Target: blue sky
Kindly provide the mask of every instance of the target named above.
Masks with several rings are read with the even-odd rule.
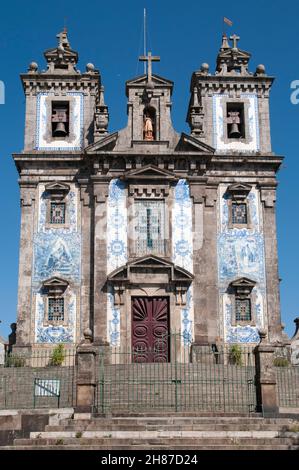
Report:
[[[138,56],[142,51],[142,27],[143,7],[148,9],[148,49],[161,56],[161,62],[154,65],[154,72],[174,81],[175,87],[172,112],[174,127],[179,131],[188,131],[185,121],[189,97],[189,85],[192,72],[198,69],[202,62],[208,62],[213,70],[221,38],[223,16],[230,18],[235,24],[228,30],[241,36],[240,48],[252,53],[251,68],[254,72],[256,64],[265,63],[267,73],[277,77],[271,93],[272,144],[275,152],[286,157],[283,167],[278,176],[279,184],[277,208],[278,224],[279,268],[281,284],[282,319],[289,334],[293,334],[293,319],[299,315],[298,300],[298,276],[299,254],[298,246],[299,212],[297,200],[299,169],[298,141],[299,129],[299,106],[292,105],[290,99],[290,83],[299,78],[299,59],[298,32],[299,2],[293,1],[283,2],[279,1],[251,0],[250,5],[246,2],[225,2],[217,0],[210,2],[171,0],[117,0],[80,2],[76,0],[53,3],[33,1],[27,2],[12,0],[1,5],[0,30],[0,79],[6,86],[6,105],[0,105],[0,208],[2,216],[0,235],[0,288],[1,292],[0,315],[0,334],[6,336],[10,330],[8,325],[16,319],[18,264],[18,247],[20,218],[17,176],[11,154],[22,150],[24,123],[24,97],[19,74],[26,71],[30,62],[34,60],[44,68],[43,50],[56,46],[56,35],[66,23],[72,48],[79,52],[79,69],[84,70],[87,62],[93,62],[100,70],[105,88],[105,98],[110,114],[110,132],[125,126],[127,117],[126,112],[125,81],[142,72],[142,65],[138,63]]]

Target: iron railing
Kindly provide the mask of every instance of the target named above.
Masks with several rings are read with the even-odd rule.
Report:
[[[255,373],[254,359],[251,348],[242,347],[233,349],[231,346],[219,348],[213,347],[200,347],[195,350],[188,346],[184,345],[182,336],[178,333],[169,336],[170,362],[149,363],[143,362],[145,357],[156,357],[148,351],[127,348],[111,348],[105,353],[99,354],[98,382],[96,402],[97,410],[102,413],[122,411],[140,412],[145,411],[176,411],[224,412],[249,413],[254,412],[256,408]]]
[[[8,355],[6,355],[4,365],[0,367],[0,409],[68,407],[74,406],[75,402],[75,380],[76,376],[75,359],[75,349],[64,349],[61,355],[55,354],[54,350],[37,350],[24,353],[20,352]]]

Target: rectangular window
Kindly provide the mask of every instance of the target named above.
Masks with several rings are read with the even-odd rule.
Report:
[[[52,137],[56,137],[62,139],[69,135],[69,102],[64,102],[52,101]]]
[[[245,138],[245,132],[244,109],[244,103],[227,103],[227,135],[228,139],[240,139]]]
[[[232,203],[232,224],[238,224],[242,225],[242,224],[246,225],[247,223],[247,204],[245,203]]]
[[[163,255],[165,254],[165,217],[164,210],[165,212],[164,201],[158,201],[160,200],[150,201],[135,201],[134,210],[135,208],[135,250],[136,254],[141,255],[152,253]]]
[[[53,224],[65,224],[65,203],[63,203],[51,202],[50,219],[50,223]]]
[[[58,297],[60,298],[49,298],[48,301],[48,321],[63,321],[64,319],[64,298]]]
[[[250,299],[244,299],[236,298],[236,321],[246,322],[250,322],[251,320],[251,304]]]

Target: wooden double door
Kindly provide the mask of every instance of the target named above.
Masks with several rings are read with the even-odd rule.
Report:
[[[132,340],[133,362],[142,362],[146,363],[161,362],[169,362],[170,357],[169,344],[169,297],[141,297],[132,297]]]

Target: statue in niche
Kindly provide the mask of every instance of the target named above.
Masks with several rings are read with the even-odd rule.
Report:
[[[151,117],[150,118],[149,113],[146,113],[144,117],[144,129],[143,127],[144,140],[150,141],[154,140],[154,132],[153,121]]]

